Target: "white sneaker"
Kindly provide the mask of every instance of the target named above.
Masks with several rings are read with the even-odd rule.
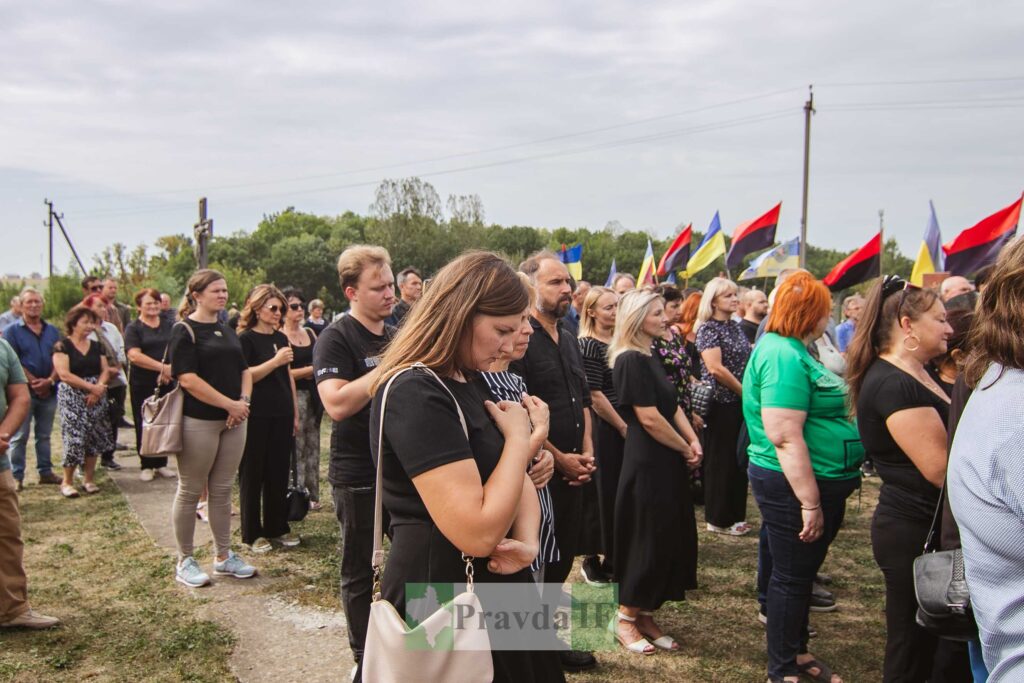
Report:
[[[146,482],[150,482],[154,480],[155,476],[155,470],[149,468],[141,470],[139,477],[140,480]]]
[[[156,473],[163,478],[172,479],[177,478],[177,473],[173,470],[166,466],[155,469]]]

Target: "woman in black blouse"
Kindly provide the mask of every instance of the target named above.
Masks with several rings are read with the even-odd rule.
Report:
[[[287,548],[299,545],[299,537],[291,533],[287,517],[287,493],[291,452],[299,421],[297,408],[295,383],[288,369],[295,355],[287,338],[280,330],[286,298],[275,286],[262,284],[253,288],[239,316],[238,335],[253,381],[253,389],[245,448],[239,471],[239,483],[242,543],[249,544],[253,552],[262,553],[271,550],[271,538]]]
[[[60,488],[63,497],[73,498],[78,496],[73,478],[76,467],[82,466],[84,480],[83,489],[90,494],[98,492],[100,488],[93,482],[97,456],[114,447],[106,399],[107,386],[111,373],[99,342],[87,338],[101,323],[97,314],[87,307],[79,305],[71,309],[65,317],[66,336],[53,346],[53,363],[60,379],[58,387],[58,405],[60,410],[63,451],[63,481]]]
[[[305,488],[309,493],[311,510],[321,510],[319,487],[320,465],[320,427],[323,410],[313,379],[313,351],[318,335],[311,327],[303,327],[305,312],[305,301],[301,290],[294,288],[285,288],[282,292],[288,302],[282,330],[286,336],[294,354],[290,369],[290,373],[295,384],[297,409],[299,421],[292,458],[292,466],[296,472],[296,483],[299,488]]]
[[[623,461],[615,507],[615,577],[619,583],[619,609],[616,637],[631,653],[652,654],[656,649],[678,650],[677,641],[663,633],[652,616],[666,601],[685,599],[685,590],[696,588],[697,538],[695,517],[687,469],[699,466],[703,449],[677,401],[676,390],[666,376],[659,359],[652,354],[652,341],[663,333],[666,325],[663,300],[657,293],[637,290],[624,294],[619,305],[614,336],[608,349],[619,406],[627,423]]]
[[[746,521],[747,481],[746,469],[740,467],[737,457],[737,443],[742,422],[742,377],[752,348],[741,328],[732,318],[739,304],[736,284],[718,276],[709,282],[703,293],[696,323],[696,344],[701,356],[701,372],[703,381],[710,381],[714,387],[711,405],[706,419],[704,479],[705,513],[708,530],[729,535],[744,535],[751,530]]]
[[[595,452],[597,493],[601,520],[601,532],[604,560],[599,567],[589,558],[584,560],[582,567],[585,579],[591,582],[610,579],[614,574],[614,508],[622,462],[626,423],[618,410],[618,403],[606,352],[615,326],[619,295],[609,288],[597,286],[591,288],[584,299],[580,316],[579,343],[592,401]]]
[[[887,638],[883,674],[884,682],[931,681],[937,639],[915,623],[916,607],[912,562],[922,551],[945,477],[947,460],[946,431],[950,399],[925,367],[933,359],[945,352],[952,329],[947,322],[944,305],[935,291],[916,287],[895,276],[888,276],[871,289],[847,355],[847,377],[866,456],[872,459],[882,484],[872,524],[872,544],[875,558],[885,577]]]
[[[172,371],[185,393],[182,431],[183,449],[178,458],[178,488],[171,512],[178,551],[176,580],[190,587],[200,587],[210,582],[209,576],[199,566],[193,555],[197,505],[204,488],[208,489],[208,519],[214,542],[214,574],[251,578],[257,571],[231,550],[231,493],[246,441],[245,423],[249,416],[252,377],[235,332],[218,320],[228,300],[227,282],[219,272],[202,268],[189,279],[185,298],[179,310],[180,323],[172,329],[170,347]]]
[[[136,435],[137,452],[141,447],[142,421],[142,405],[144,400],[156,391],[161,395],[172,389],[174,384],[171,373],[171,367],[165,356],[170,339],[173,323],[160,313],[160,293],[156,289],[148,288],[140,291],[134,297],[139,314],[137,319],[129,323],[125,329],[124,336],[126,353],[130,364],[129,383],[130,398]],[[156,474],[170,479],[178,476],[168,466],[168,456],[140,456],[141,467],[140,480],[151,482]]]
[[[382,594],[403,615],[406,608],[405,584],[439,582],[465,585],[468,573],[462,555],[471,556],[478,596],[487,611],[486,584],[493,583],[517,584],[524,602],[538,596],[527,568],[537,555],[540,514],[536,490],[525,470],[547,435],[548,419],[545,405],[532,396],[520,403],[494,403],[478,375],[504,354],[511,356],[529,298],[515,271],[496,255],[476,251],[455,259],[439,272],[382,358],[379,377],[372,388],[371,430],[372,452],[377,453],[378,430],[383,419],[383,440],[380,466],[383,479],[383,504],[390,513],[393,538],[383,576]],[[564,681],[556,653],[501,649],[500,632],[490,628],[495,681]],[[424,370],[413,369],[397,375],[389,390],[385,416],[381,415],[381,395],[390,378],[417,363],[422,363],[439,375],[444,385]],[[465,416],[468,441],[459,418],[459,410]]]

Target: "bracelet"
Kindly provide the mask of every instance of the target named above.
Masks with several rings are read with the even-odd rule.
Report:
[[[817,510],[821,508],[821,504],[820,503],[814,506],[805,506],[801,505],[801,510],[808,511],[812,511]]]
[[[239,400],[243,402],[247,405],[251,405],[251,397],[247,395],[241,395]]]

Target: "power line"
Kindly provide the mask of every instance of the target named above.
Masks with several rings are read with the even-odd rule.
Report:
[[[915,80],[901,80],[879,81],[815,83],[815,87],[860,87],[891,86],[904,86],[946,84],[982,83],[1007,82],[1015,82],[1024,81],[1024,76],[1020,77],[1010,76],[1012,77],[971,78],[949,79]]]

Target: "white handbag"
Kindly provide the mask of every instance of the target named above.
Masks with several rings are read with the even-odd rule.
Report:
[[[373,596],[362,663],[362,679],[368,683],[406,683],[410,681],[428,681],[432,683],[489,683],[494,677],[489,637],[482,619],[467,619],[458,630],[454,628],[453,613],[462,606],[473,610],[472,614],[482,614],[483,610],[474,590],[472,557],[461,555],[466,567],[466,590],[422,620],[415,628],[410,628],[392,604],[381,598],[380,579],[384,562],[382,516],[382,488],[383,428],[388,394],[392,384],[399,375],[414,368],[425,370],[443,387],[455,403],[463,429],[468,439],[468,431],[464,416],[454,396],[437,375],[424,365],[418,363],[393,375],[385,385],[381,398],[380,421],[377,455],[373,553],[372,560],[374,575]]]

